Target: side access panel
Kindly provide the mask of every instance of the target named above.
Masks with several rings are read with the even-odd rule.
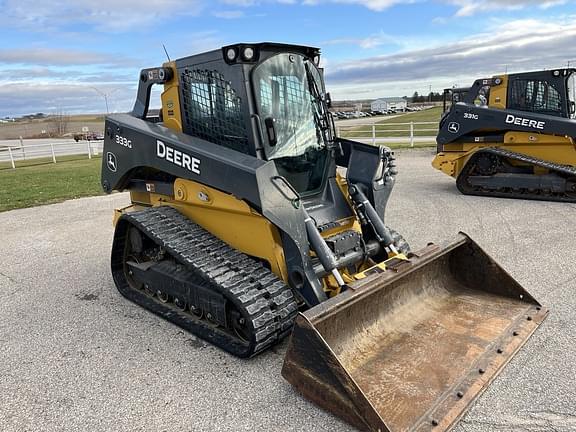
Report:
[[[373,275],[355,283],[349,290],[298,316],[286,356],[282,372],[283,376],[307,398],[362,430],[398,432],[403,431],[446,431],[452,427],[476,397],[487,387],[546,317],[547,311],[473,241],[462,234],[457,241],[442,248],[433,245],[409,257],[409,261],[396,263],[382,273]]]

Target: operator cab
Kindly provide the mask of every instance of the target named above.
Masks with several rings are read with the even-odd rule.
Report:
[[[445,113],[455,104],[460,102],[464,102],[467,94],[470,89],[469,87],[463,88],[456,88],[452,88],[444,89],[443,96],[443,113]]]
[[[461,96],[460,101],[482,107],[491,107],[495,104],[501,108],[565,118],[575,118],[576,110],[576,69],[556,69],[550,70],[521,73],[476,80],[471,88]],[[506,96],[501,101],[499,96],[490,98],[491,93],[502,86],[506,86]],[[447,91],[445,89],[445,112],[448,108],[446,102]]]
[[[180,105],[183,132],[261,159],[274,161],[278,171],[301,196],[314,194],[322,190],[329,166],[329,152],[334,140],[334,125],[328,109],[330,102],[329,96],[325,91],[322,73],[319,68],[320,52],[318,48],[274,43],[236,44],[209,52],[184,58],[176,61],[176,69],[179,80]],[[170,101],[163,96],[164,121],[170,116]]]
[[[165,84],[162,96],[162,121],[164,126],[183,133],[261,160],[274,162],[278,175],[275,181],[290,189],[287,193],[300,199],[319,225],[352,216],[336,181],[336,157],[345,153],[334,151],[342,144],[336,139],[333,119],[329,112],[330,96],[325,90],[322,70],[319,68],[320,50],[312,47],[272,43],[246,44],[242,43],[165,63],[163,67],[142,70],[137,99],[132,115],[146,120],[151,84]]]
[[[509,76],[507,106],[510,109],[565,118],[574,118],[575,95],[574,94],[574,69],[557,69],[557,70],[522,73]]]

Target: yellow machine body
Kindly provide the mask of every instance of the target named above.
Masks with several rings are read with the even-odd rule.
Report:
[[[130,191],[132,205],[121,209],[117,209],[114,224],[123,212],[129,212],[146,207],[166,205],[175,208],[191,220],[236,249],[246,254],[260,259],[267,264],[273,273],[287,283],[288,277],[280,235],[276,227],[246,203],[231,195],[190,180],[178,179],[174,182],[174,196],[161,194],[154,191]],[[322,233],[324,238],[349,230],[361,232],[360,224],[354,216],[338,221],[337,227],[329,229]],[[385,262],[362,265],[355,272],[343,271],[343,276],[348,283],[365,277],[365,272],[373,265],[385,270]],[[338,285],[332,276],[328,274],[323,281],[325,291],[331,296],[339,293]],[[345,179],[338,174],[337,180],[342,192],[346,193],[347,187]],[[405,259],[404,254],[395,255],[395,259]]]
[[[497,145],[500,148],[555,163],[576,166],[576,144],[573,138],[564,136],[559,136],[522,132],[506,132],[503,142]],[[432,163],[432,167],[456,179],[464,168],[472,155],[483,148],[494,147],[494,143],[479,145],[475,143],[452,143],[444,145],[444,150],[436,155]],[[548,172],[544,170],[542,174]]]

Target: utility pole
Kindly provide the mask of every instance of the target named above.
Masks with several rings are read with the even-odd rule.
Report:
[[[432,85],[429,85],[429,102],[432,102]]]

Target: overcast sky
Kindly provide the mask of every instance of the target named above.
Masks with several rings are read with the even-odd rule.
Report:
[[[125,111],[131,108],[135,97],[138,72],[141,68],[160,65],[166,58],[161,44],[165,44],[171,57],[176,58],[238,42],[272,41],[316,46],[322,49],[327,85],[333,99],[370,98],[411,95],[415,91],[426,93],[457,85],[469,85],[476,78],[502,73],[566,66],[569,61],[576,66],[576,1],[490,0],[159,0],[152,2],[137,0],[0,0],[0,117],[40,112],[90,113],[106,111],[104,94],[108,99],[110,111]]]

